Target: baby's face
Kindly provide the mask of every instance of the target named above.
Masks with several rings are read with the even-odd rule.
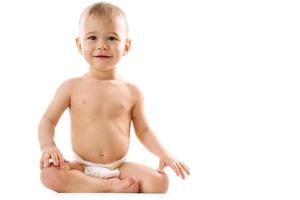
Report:
[[[115,68],[117,64],[120,60],[122,56],[128,52],[130,46],[130,42],[127,38],[127,29],[126,25],[124,21],[120,16],[116,16],[112,17],[112,23],[106,23],[98,17],[86,16],[81,25],[80,30],[80,36],[76,40],[79,49],[83,56],[93,69],[100,71],[106,71]]]

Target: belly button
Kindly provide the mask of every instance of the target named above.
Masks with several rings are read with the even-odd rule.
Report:
[[[104,154],[102,153],[98,154],[101,156],[99,157],[104,157]]]

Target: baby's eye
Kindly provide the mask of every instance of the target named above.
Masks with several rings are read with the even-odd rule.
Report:
[[[113,41],[117,40],[117,38],[113,36],[110,36],[108,37],[107,38],[108,41]]]
[[[96,36],[90,36],[86,39],[91,40],[96,40],[97,39]]]

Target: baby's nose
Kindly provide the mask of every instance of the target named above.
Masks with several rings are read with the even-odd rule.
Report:
[[[100,50],[108,50],[108,46],[104,43],[102,43],[98,45],[97,49]]]

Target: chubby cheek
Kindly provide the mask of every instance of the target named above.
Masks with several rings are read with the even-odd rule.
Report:
[[[122,56],[125,50],[125,48],[122,44],[122,47],[121,45],[117,47],[116,50],[118,55]]]
[[[120,60],[123,54],[124,50],[120,48],[121,49],[116,49],[116,52],[114,54],[116,59],[119,60]]]
[[[91,53],[86,51],[82,51],[82,54],[85,60],[89,63],[93,62],[92,61],[92,54]]]
[[[92,53],[91,48],[89,48],[85,46],[83,46],[82,51],[82,55],[83,53],[84,57],[91,57]]]

